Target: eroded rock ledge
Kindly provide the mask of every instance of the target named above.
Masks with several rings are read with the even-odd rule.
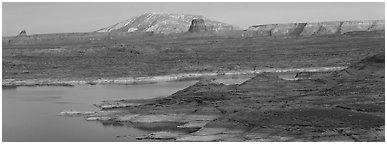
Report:
[[[302,23],[295,23],[275,24],[257,25],[249,27],[247,31],[251,33],[252,36],[302,36],[325,35],[337,35],[344,34],[352,32],[378,31],[384,31],[385,24],[384,20],[370,20],[366,21],[334,21],[330,22]]]
[[[243,75],[259,73],[266,72],[321,72],[327,72],[339,70],[346,68],[347,67],[311,67],[307,68],[300,68],[278,69],[272,68],[268,69],[250,70],[229,71],[225,72],[218,72],[190,73],[186,73],[166,75],[145,77],[127,77],[123,78],[103,79],[104,78],[93,80],[71,80],[49,79],[29,79],[25,80],[7,79],[2,80],[2,86],[5,87],[30,86],[73,86],[77,84],[87,84],[91,85],[100,84],[145,84],[163,82],[173,81],[199,79],[200,77],[204,77],[222,75]]]
[[[311,76],[309,73],[307,79],[291,80],[283,80],[273,73],[262,73],[251,79],[241,84],[231,85],[216,84],[208,80],[203,80],[183,90],[177,92],[168,97],[145,100],[121,100],[116,102],[117,107],[106,107],[98,112],[68,112],[63,114],[76,114],[84,117],[88,120],[99,121],[103,124],[111,123],[143,129],[157,131],[137,138],[139,140],[147,139],[169,141],[302,141],[385,141],[384,104],[384,82],[384,54],[380,54],[365,59],[345,69],[336,71],[326,75]],[[114,102],[105,102],[111,105]],[[138,103],[135,105],[129,104]]]

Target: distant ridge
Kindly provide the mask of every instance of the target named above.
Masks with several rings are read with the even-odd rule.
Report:
[[[108,27],[103,28],[96,31],[83,33],[65,33],[28,35],[24,30],[19,35],[12,37],[3,37],[2,41],[3,45],[47,44],[74,43],[97,41],[118,40],[129,39],[164,38],[176,38],[199,37],[211,37],[213,36],[239,38],[250,37],[267,37],[286,36],[284,37],[302,36],[337,35],[347,35],[359,33],[359,34],[376,33],[379,35],[384,35],[385,31],[385,20],[342,21],[314,22],[273,24],[255,25],[251,26],[247,29],[243,30],[237,26],[211,20],[203,16],[198,15],[182,14],[154,13],[145,13],[141,15],[121,22]]]
[[[214,32],[220,31],[237,30],[241,29],[239,27],[224,23],[216,21],[211,20],[203,16],[199,15],[184,14],[166,13],[145,13],[141,15],[136,17],[134,17],[129,19],[107,27],[98,30],[95,32],[112,32],[116,31],[121,32],[151,32],[165,34],[178,33],[187,32],[190,26],[193,19],[203,19],[208,30]]]
[[[260,25],[255,25],[248,27],[247,31],[254,36],[305,36],[320,35],[324,35],[343,34],[351,32],[375,31],[385,30],[385,20],[364,20],[362,21],[339,21],[319,22],[297,23],[270,24]]]
[[[168,13],[145,13],[141,15],[98,30],[95,32],[152,32],[158,34],[164,34],[183,33],[189,31],[192,20],[197,19],[203,19],[208,32],[228,32],[242,29],[236,26],[212,20],[200,15]],[[351,32],[376,31],[385,30],[385,24],[384,20],[362,20],[360,21],[338,21],[316,22],[294,23],[268,24],[251,26],[242,33],[238,33],[249,37],[254,36],[302,36],[325,35],[332,35],[343,34]]]

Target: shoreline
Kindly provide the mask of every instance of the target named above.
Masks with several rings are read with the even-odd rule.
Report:
[[[2,86],[5,87],[30,86],[69,86],[71,87],[75,85],[83,85],[87,84],[91,85],[102,84],[121,84],[125,85],[138,84],[150,84],[162,82],[181,81],[195,79],[202,77],[221,76],[229,76],[242,75],[257,74],[265,72],[275,73],[296,72],[325,72],[342,70],[348,67],[307,67],[305,68],[282,68],[278,69],[274,68],[254,70],[248,70],[230,71],[221,73],[217,72],[190,73],[185,73],[165,75],[156,76],[140,77],[132,77],[110,78],[111,79],[105,78],[92,80],[88,80],[85,77],[84,80],[75,80],[53,79],[28,79],[24,80],[6,79],[2,80]]]
[[[368,58],[346,68],[323,77],[315,77],[311,80],[296,77],[297,81],[284,79],[274,72],[285,72],[285,76],[299,71],[320,72],[331,70],[337,70],[338,68],[277,69],[270,73],[261,73],[239,85],[229,85],[217,84],[212,81],[204,80],[198,82],[169,96],[160,99],[103,101],[93,105],[101,109],[97,111],[89,112],[77,111],[64,111],[59,114],[65,116],[75,116],[82,117],[87,121],[97,121],[105,125],[110,124],[123,125],[130,123],[130,127],[148,130],[156,130],[136,137],[137,140],[186,141],[250,141],[254,142],[267,141],[293,142],[302,141],[312,142],[319,141],[347,141],[351,142],[364,141],[385,141],[384,98],[383,89],[384,81],[384,55]],[[188,130],[182,134],[182,130]]]

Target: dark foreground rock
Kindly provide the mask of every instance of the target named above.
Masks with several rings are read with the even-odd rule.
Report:
[[[262,73],[244,83],[235,85],[226,85],[214,83],[208,80],[203,80],[187,88],[177,92],[168,97],[137,102],[142,104],[115,108],[113,106],[109,111],[103,110],[94,114],[84,116],[89,120],[101,121],[103,124],[112,123],[143,129],[157,131],[137,138],[140,140],[149,139],[167,141],[274,141],[278,142],[287,141],[384,141],[385,126],[384,109],[385,105],[384,82],[384,55],[380,54],[365,59],[344,69],[317,77],[312,76],[307,79],[285,80],[272,73]],[[133,101],[120,101],[124,103],[133,103]]]

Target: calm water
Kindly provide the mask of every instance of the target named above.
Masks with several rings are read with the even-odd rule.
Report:
[[[135,141],[135,136],[140,136],[149,132],[129,127],[122,127],[104,126],[98,122],[89,122],[79,117],[68,117],[58,116],[57,114],[65,110],[95,111],[99,110],[92,105],[93,104],[105,100],[134,99],[151,98],[163,96],[167,96],[179,90],[187,87],[195,83],[195,81],[187,82],[174,82],[143,85],[103,85],[87,86],[87,85],[72,87],[19,87],[16,89],[3,89],[2,93],[3,115],[2,119],[3,137],[3,141]],[[125,136],[130,134],[131,136],[117,138],[117,136]]]
[[[84,85],[72,87],[19,87],[15,89],[3,89],[2,94],[2,127],[3,133],[2,135],[3,141],[15,141],[26,142],[41,141],[75,141],[79,142],[90,141],[135,141],[135,137],[142,136],[151,132],[129,127],[109,126],[105,126],[98,122],[85,121],[82,117],[65,117],[56,115],[65,110],[94,111],[99,111],[93,104],[105,100],[136,99],[142,99],[167,96],[177,91],[185,88],[195,83],[197,81],[185,81],[183,82],[173,82],[153,84],[135,85],[93,85],[95,86]],[[244,77],[234,77],[221,79],[215,81],[227,84],[237,84],[241,83],[253,76]]]

